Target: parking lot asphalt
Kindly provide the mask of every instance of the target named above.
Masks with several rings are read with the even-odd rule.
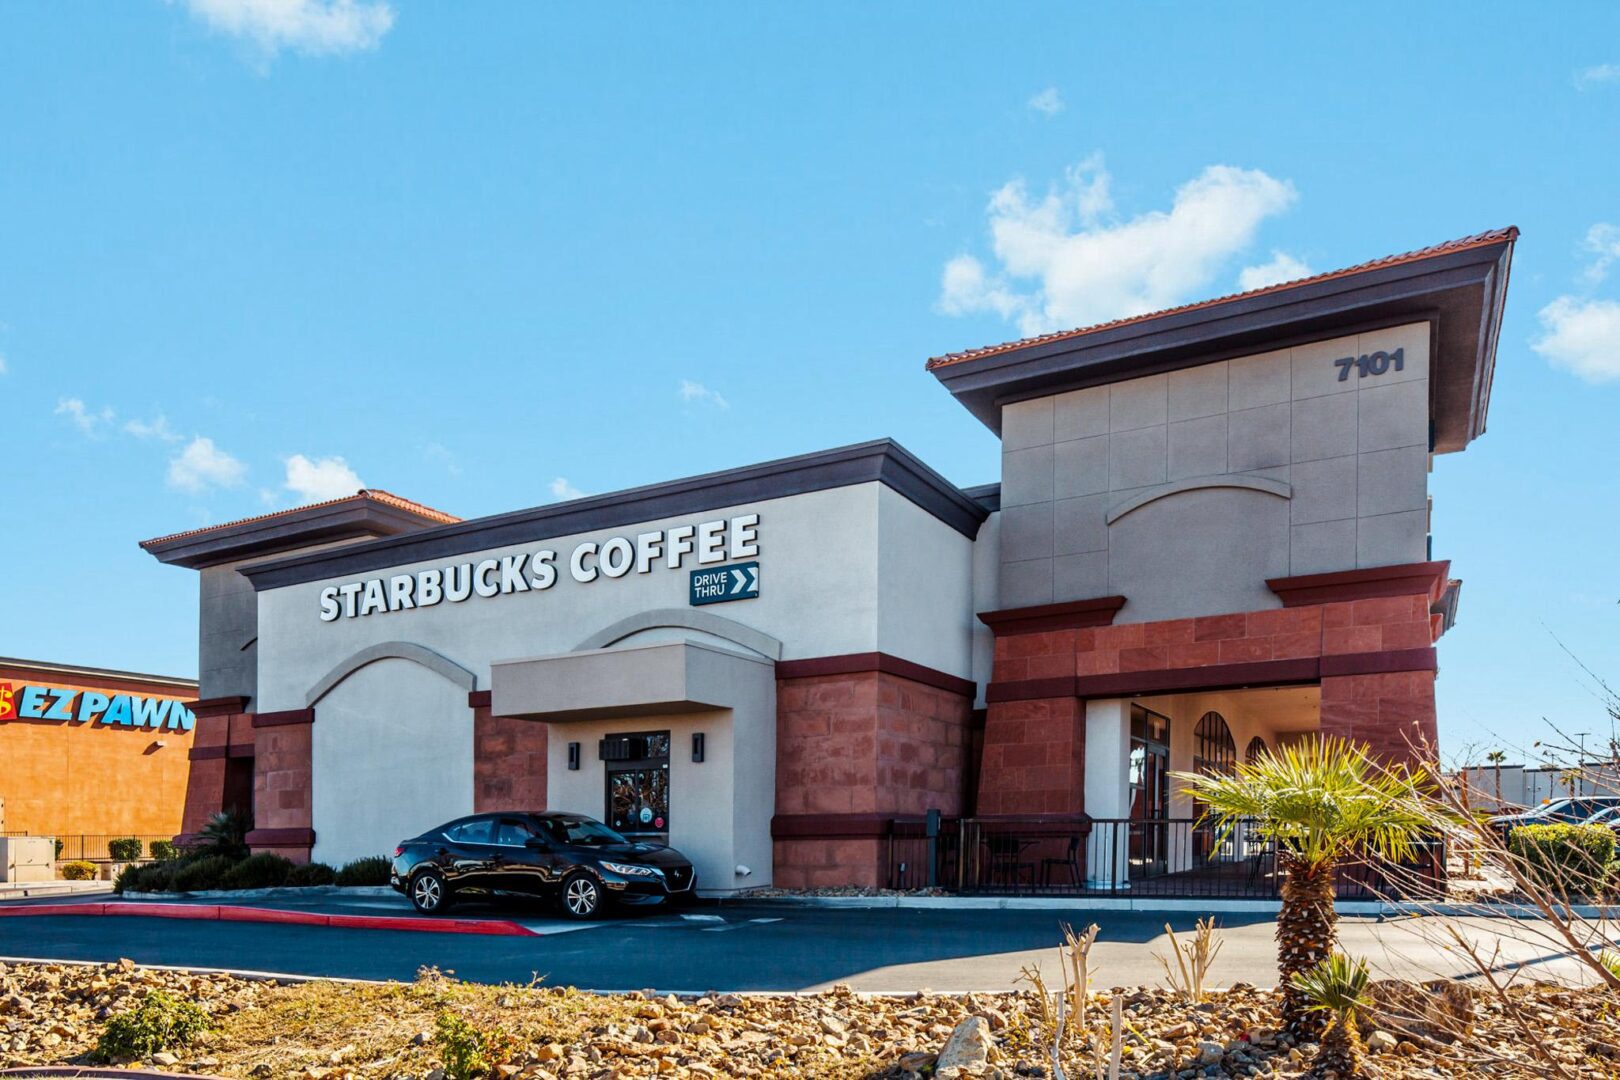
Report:
[[[1165,922],[1183,934],[1197,916],[1053,910],[826,909],[764,903],[738,903],[677,912],[620,915],[585,924],[581,930],[530,937],[492,937],[113,916],[0,918],[0,957],[110,961],[126,957],[141,963],[370,979],[409,979],[427,965],[476,981],[564,984],[595,990],[655,989],[668,992],[813,990],[844,982],[859,990],[895,992],[1011,989],[1023,965],[1036,963],[1055,976],[1061,923],[1103,927],[1092,961],[1096,985],[1155,985],[1164,977],[1154,953],[1168,954]],[[1460,957],[1441,942],[1438,923],[1419,919],[1380,920],[1356,917],[1341,920],[1341,944],[1386,975],[1421,978],[1464,970]],[[1501,968],[1535,978],[1582,979],[1580,966],[1552,944],[1534,939],[1535,926],[1497,919],[1455,920],[1471,936],[1502,947]],[[1218,984],[1276,982],[1274,923],[1267,915],[1221,916],[1225,944],[1212,974]],[[539,927],[558,923],[545,908],[467,904],[454,913],[463,918],[484,914]],[[409,907],[382,896],[364,903],[406,914]]]

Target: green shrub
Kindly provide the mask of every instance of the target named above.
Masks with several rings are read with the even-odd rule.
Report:
[[[187,1045],[208,1029],[208,1016],[199,1006],[190,1001],[178,1000],[161,990],[153,990],[133,1008],[110,1018],[97,1043],[94,1056],[105,1062],[145,1057],[168,1048]]]
[[[336,874],[336,884],[340,886],[376,886],[389,884],[391,860],[382,856],[375,856],[358,859],[345,864]]]
[[[219,888],[231,890],[274,888],[283,885],[293,869],[293,864],[282,856],[270,853],[258,853],[234,864],[223,874]]]
[[[311,863],[294,866],[285,884],[292,887],[325,886],[335,884],[335,871],[325,863]]]
[[[443,1067],[448,1080],[472,1080],[493,1074],[495,1067],[508,1059],[517,1046],[516,1040],[497,1026],[481,1027],[450,1011],[441,1011],[437,1016],[435,1043],[443,1061]]]
[[[1521,825],[1511,830],[1508,842],[1509,851],[1519,858],[1523,873],[1532,882],[1566,897],[1603,895],[1606,881],[1613,872],[1616,852],[1615,832],[1603,825],[1563,824]]]
[[[177,848],[171,841],[159,839],[151,842],[149,846],[149,853],[152,859],[159,861],[169,861],[175,859],[179,853]]]
[[[143,845],[140,839],[133,837],[112,839],[108,843],[108,851],[112,860],[122,862],[131,862],[141,859]]]
[[[54,859],[60,860],[64,850],[65,844],[63,840],[59,838],[54,840]]]
[[[174,873],[170,887],[173,891],[188,892],[218,889],[233,864],[232,860],[220,855],[205,855],[182,862]]]
[[[198,832],[195,845],[190,852],[199,855],[216,855],[234,859],[245,858],[249,853],[245,837],[253,828],[252,814],[232,810],[226,810],[213,814]]]
[[[181,864],[174,861],[144,865],[129,865],[122,870],[115,880],[114,889],[116,893],[133,892],[164,892],[172,890],[174,875]]]
[[[61,869],[63,879],[71,881],[82,881],[95,879],[96,873],[96,867],[92,863],[85,861],[71,861],[62,865]]]

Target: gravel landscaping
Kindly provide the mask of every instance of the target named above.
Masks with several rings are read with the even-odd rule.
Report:
[[[349,1080],[430,1080],[676,1077],[774,1077],[871,1078],[1052,1076],[1040,1001],[1032,991],[1005,994],[865,996],[842,990],[800,995],[717,995],[679,999],[648,994],[598,995],[541,985],[492,987],[465,983],[428,970],[412,983],[289,982],[153,970],[124,961],[114,965],[0,965],[0,1060],[6,1067],[90,1064],[110,1021],[144,1014],[143,1003],[190,1002],[206,1013],[206,1030],[187,1045],[172,1045],[132,1059],[138,1067],[256,1079]],[[1469,1076],[1620,1076],[1620,994],[1536,984],[1513,989],[1508,999],[1379,983],[1379,1006],[1365,1023],[1371,1075],[1407,1078]],[[1193,1006],[1166,990],[1132,989],[1094,993],[1088,1001],[1088,1036],[1071,1031],[1062,1062],[1070,1080],[1098,1075],[1099,1054],[1106,1055],[1112,997],[1122,997],[1122,1077],[1308,1076],[1314,1046],[1296,1046],[1277,1032],[1274,993],[1240,985]],[[1542,1034],[1541,1045],[1558,1064],[1536,1057],[1520,1038],[1509,1008]]]

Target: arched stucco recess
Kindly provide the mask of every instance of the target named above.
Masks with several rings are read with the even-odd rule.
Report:
[[[1124,516],[1143,506],[1168,496],[1184,492],[1210,488],[1234,488],[1250,490],[1272,495],[1285,499],[1291,499],[1291,486],[1283,482],[1266,478],[1233,475],[1226,476],[1190,478],[1152,488],[1118,504],[1107,512],[1106,523],[1111,525]]]
[[[311,689],[306,698],[306,707],[313,707],[345,679],[358,670],[372,663],[387,659],[401,659],[415,663],[432,671],[470,693],[476,689],[477,681],[474,673],[438,653],[417,644],[397,641],[376,644],[356,652],[337,665]]]
[[[586,638],[575,647],[575,652],[606,648],[636,633],[652,629],[673,628],[689,629],[709,634],[741,646],[774,661],[781,659],[783,644],[780,640],[729,619],[705,611],[688,609],[656,609],[633,615],[609,625]]]

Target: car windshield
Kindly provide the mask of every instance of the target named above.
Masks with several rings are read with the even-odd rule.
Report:
[[[589,846],[601,846],[629,843],[625,837],[598,821],[587,818],[548,818],[543,821],[544,828],[556,843]]]
[[[1609,806],[1600,809],[1586,820],[1586,824],[1597,824],[1620,823],[1620,806]]]

